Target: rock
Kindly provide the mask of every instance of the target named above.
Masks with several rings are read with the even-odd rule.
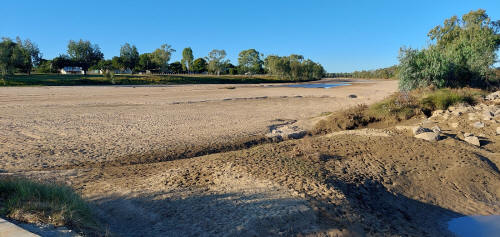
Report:
[[[486,125],[482,122],[476,122],[472,124],[473,127],[478,128],[482,128]]]
[[[435,110],[434,112],[433,110],[432,116],[429,118],[434,118],[444,115],[444,111],[442,110]]]
[[[438,134],[441,133],[441,130],[439,126],[435,126],[430,129],[433,131],[433,132]]]
[[[439,134],[434,132],[422,132],[424,133],[420,133],[416,135],[415,134],[415,138],[422,139],[433,142],[439,140]]]
[[[473,120],[477,120],[477,114],[475,113],[468,113],[468,119],[472,121]]]
[[[486,100],[493,100],[500,99],[500,91],[496,91],[496,92],[490,94],[485,97]]]
[[[429,132],[434,132],[431,129],[425,128],[421,126],[417,126],[412,129],[414,135],[418,135],[422,133]]]
[[[464,142],[465,141],[471,144],[476,146],[480,146],[480,142],[478,137],[474,136],[467,136],[464,138]]]
[[[357,98],[357,95],[353,94],[348,95],[348,98]]]
[[[496,130],[496,134],[499,135],[500,135],[500,127],[497,127]]]
[[[483,115],[483,120],[492,120],[494,115],[494,113],[489,110],[487,110],[483,112],[482,117]]]
[[[459,123],[457,122],[453,122],[455,123],[449,123],[449,126],[453,128],[457,128],[459,125]]]
[[[469,137],[474,135],[471,133],[464,133],[464,135],[463,133],[464,137]]]

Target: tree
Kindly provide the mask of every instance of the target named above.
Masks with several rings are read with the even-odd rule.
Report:
[[[17,46],[22,53],[23,57],[23,59],[17,67],[22,71],[26,73],[30,74],[33,68],[34,67],[38,66],[42,57],[39,49],[37,45],[32,42],[28,39],[27,38],[24,42],[18,37],[17,36],[16,41]]]
[[[156,69],[159,67],[153,61],[153,57],[151,53],[143,53],[145,54],[141,54],[139,58],[139,62],[138,66],[139,70],[144,71],[149,70]]]
[[[432,43],[428,47],[421,50],[417,50],[409,48],[401,48],[399,57],[400,65],[398,71],[398,76],[400,80],[400,90],[410,90],[415,88],[433,85],[439,87],[473,86],[478,87],[486,86],[494,82],[497,83],[494,73],[493,65],[497,58],[496,52],[499,48],[500,44],[500,21],[492,21],[484,10],[481,9],[464,14],[461,18],[454,16],[444,21],[443,25],[437,26],[430,31],[428,35]]]
[[[53,69],[59,70],[67,66],[75,66],[75,62],[67,55],[60,55],[54,58],[53,59],[51,64]]]
[[[183,67],[181,63],[177,61],[172,63],[168,66],[168,70],[172,73],[179,74],[183,72]]]
[[[191,48],[189,47],[184,49],[182,53],[182,58],[181,63],[184,71],[188,71],[188,72],[192,70],[193,58],[193,53]]]
[[[136,66],[139,62],[139,54],[137,49],[135,45],[131,45],[127,43],[121,47],[120,52],[120,57],[125,68],[130,68],[128,69],[134,70]]]
[[[14,73],[16,67],[23,64],[25,59],[24,54],[20,47],[9,38],[3,38],[0,44],[0,70],[3,79],[6,75]]]
[[[223,59],[227,56],[225,50],[219,50],[215,49],[211,51],[207,57],[208,64],[208,68],[209,72],[216,73],[214,74],[220,75],[221,72],[225,69],[224,67],[228,61]]]
[[[199,58],[193,61],[192,69],[191,70],[196,73],[202,73],[207,71],[207,64],[206,60],[202,58]]]
[[[152,62],[156,64],[160,69],[161,71],[166,72],[168,69],[168,63],[171,57],[171,54],[176,51],[170,47],[172,46],[164,43],[161,47],[152,52]]]
[[[69,40],[68,48],[67,52],[70,58],[74,61],[76,65],[82,67],[85,73],[91,65],[95,65],[103,58],[103,54],[100,50],[99,46],[96,44],[91,44],[90,41],[85,41],[81,39],[77,42],[78,41]]]
[[[257,74],[262,72],[263,61],[262,61],[260,57],[261,55],[259,52],[254,49],[247,49],[249,50],[244,50],[239,53],[238,61],[240,73],[246,73]]]
[[[265,65],[267,71],[272,75],[278,76],[279,78],[291,80],[314,80],[321,79],[325,74],[325,70],[321,65],[308,59],[306,61],[302,55],[298,55],[292,54],[292,55],[283,57],[272,55],[266,57],[264,65]]]
[[[127,69],[124,67],[126,67],[123,62],[122,58],[117,56],[115,56],[111,59],[112,67],[112,68],[118,70],[122,70]]]

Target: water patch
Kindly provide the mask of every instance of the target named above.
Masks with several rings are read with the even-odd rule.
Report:
[[[456,235],[462,237],[496,237],[500,236],[500,215],[492,215],[490,216],[467,216],[463,217],[455,218],[448,222],[448,229]]]
[[[287,87],[304,88],[325,88],[325,89],[342,86],[347,86],[352,84],[344,83],[312,83],[310,84],[302,84],[286,85]]]

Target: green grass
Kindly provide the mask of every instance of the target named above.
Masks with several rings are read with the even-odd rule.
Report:
[[[9,218],[20,221],[31,223],[40,223],[51,224],[57,226],[66,226],[78,231],[82,231],[85,233],[97,233],[102,231],[93,217],[90,207],[84,200],[69,187],[62,185],[37,182],[32,181],[22,178],[0,178],[0,214]]]
[[[273,76],[261,75],[248,76],[240,75],[222,75],[218,76],[214,75],[126,75],[120,74],[114,75],[113,80],[102,75],[72,75],[50,74],[34,74],[30,75],[15,75],[7,76],[4,80],[0,79],[0,86],[66,86],[89,85],[153,85],[176,84],[234,84],[257,83],[276,83],[293,82],[288,80],[279,79]]]

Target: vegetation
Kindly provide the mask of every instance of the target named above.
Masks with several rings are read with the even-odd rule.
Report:
[[[239,66],[239,70],[238,71],[242,74],[250,73],[251,74],[259,74],[263,72],[263,62],[260,57],[262,56],[257,50],[253,49],[247,49],[249,50],[244,50],[239,53],[238,62]]]
[[[308,59],[306,61],[302,55],[293,55],[283,57],[272,55],[265,58],[264,63],[265,67],[269,74],[276,76],[282,79],[287,79],[292,81],[309,80],[314,80],[321,79],[325,74],[325,70],[321,65]]]
[[[69,40],[68,48],[67,52],[71,61],[74,66],[78,66],[82,68],[85,72],[89,69],[89,67],[96,64],[103,59],[104,55],[100,50],[99,46],[95,44],[91,44],[90,41],[85,41],[81,39],[78,41]]]
[[[57,226],[67,226],[77,231],[90,232],[96,232],[101,230],[98,224],[95,220],[88,204],[77,194],[69,187],[62,185],[34,182],[26,179],[14,178],[0,178],[0,214],[19,221],[34,223],[45,223]]]
[[[192,49],[189,47],[187,48],[185,48],[182,53],[182,58],[181,62],[183,71],[188,71],[189,73],[192,69],[193,60],[194,60]]]
[[[69,75],[53,74],[11,75],[6,76],[6,80],[0,86],[63,86],[86,85],[150,85],[173,84],[230,84],[253,83],[277,83],[292,82],[291,80],[281,79],[273,76],[265,75],[255,75],[251,76],[239,75],[209,75],[201,74],[179,75],[146,75],[114,74],[112,71],[103,75]]]
[[[25,40],[24,42],[18,37],[15,42],[8,38],[3,38],[0,44],[0,70],[2,78],[3,78],[7,75],[15,73],[17,71],[27,73],[31,73],[33,67],[39,66],[41,62],[41,54],[36,44],[32,43],[29,39]]]
[[[438,89],[427,88],[410,91],[412,92],[403,91],[396,93],[384,100],[370,106],[362,105],[332,114],[325,120],[318,123],[314,129],[314,133],[326,133],[339,130],[354,129],[359,127],[363,127],[375,122],[392,123],[410,119],[416,116],[423,115],[430,116],[433,110],[440,109],[444,110],[451,106],[460,103],[475,104],[479,97],[485,94],[483,90],[468,88],[454,89],[446,88]]]
[[[400,64],[399,68],[400,90],[409,90],[432,85],[440,88],[445,87],[460,87],[464,86],[483,87],[498,83],[493,67],[497,57],[496,52],[499,48],[500,44],[500,37],[499,33],[500,25],[500,21],[492,21],[483,9],[464,14],[461,19],[455,16],[446,20],[443,25],[437,26],[429,32],[428,36],[432,42],[427,48],[420,50],[405,48],[401,48],[399,58]]]
[[[381,79],[392,79],[397,77],[398,70],[398,66],[394,64],[394,66],[372,70],[368,70],[356,71],[348,73],[326,73],[326,77],[333,78],[343,77],[344,78],[367,78],[374,79],[372,78]]]
[[[120,55],[121,63],[123,66],[123,68],[135,69],[138,64],[140,59],[138,50],[137,49],[135,45],[131,45],[127,43],[121,47],[120,51]],[[104,68],[99,68],[102,69]]]
[[[217,75],[219,75],[225,70],[226,66],[229,62],[228,60],[225,60],[226,54],[225,50],[223,50],[213,49],[209,54],[206,58],[206,59],[208,63],[208,71]]]

